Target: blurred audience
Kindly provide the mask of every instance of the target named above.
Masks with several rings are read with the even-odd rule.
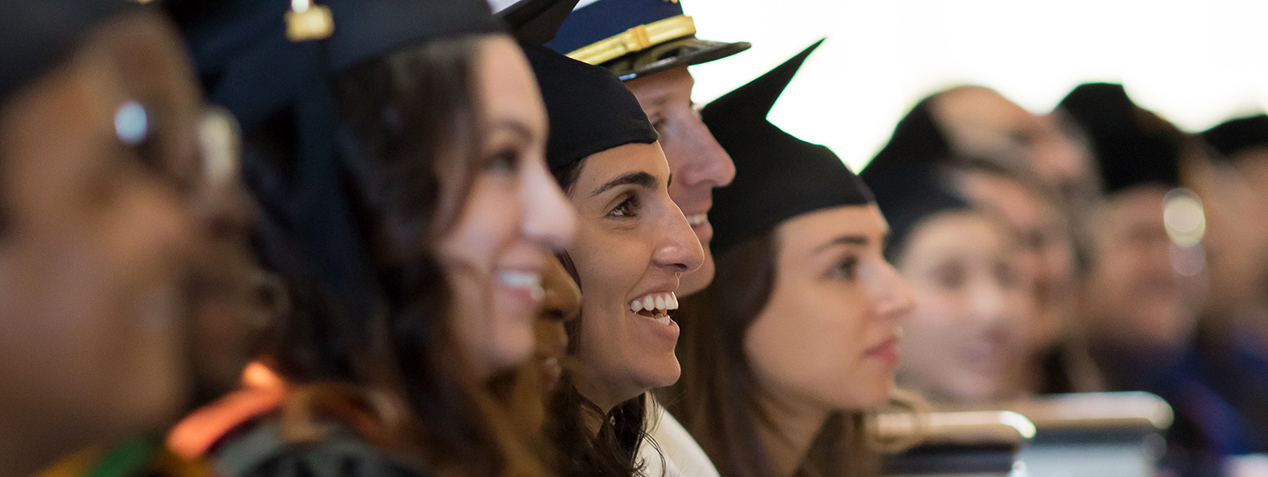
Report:
[[[1167,466],[1182,475],[1209,475],[1218,471],[1225,456],[1248,452],[1247,431],[1225,399],[1217,394],[1195,366],[1193,341],[1205,293],[1208,274],[1203,246],[1206,213],[1198,196],[1181,185],[1191,185],[1194,165],[1203,159],[1195,142],[1162,118],[1135,105],[1120,84],[1092,83],[1075,88],[1059,105],[1077,121],[1092,140],[1107,193],[1088,221],[1090,263],[1083,276],[1079,331],[1086,337],[1092,357],[1111,391],[1144,390],[1165,398],[1176,412],[1176,421],[1169,431]]]

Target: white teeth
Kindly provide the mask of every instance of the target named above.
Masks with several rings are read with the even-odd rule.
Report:
[[[707,221],[707,214],[699,214],[695,215],[685,216],[690,226],[694,227],[703,224]]]
[[[667,315],[669,311],[678,309],[679,303],[674,292],[659,294],[649,295],[633,300],[630,304],[630,308],[632,312],[637,313],[644,310],[648,311],[657,316],[662,315]]]
[[[667,315],[657,315],[655,319],[661,324],[664,325],[668,326],[671,322],[671,318]]]

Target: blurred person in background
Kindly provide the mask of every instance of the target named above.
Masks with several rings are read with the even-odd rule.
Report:
[[[288,315],[272,324],[252,371],[266,374],[264,394],[273,389],[276,402],[259,401],[218,424],[218,431],[187,440],[187,455],[214,457],[220,470],[228,475],[417,475],[423,473],[466,475],[540,475],[548,472],[524,426],[519,428],[489,388],[499,376],[525,365],[536,347],[535,322],[546,294],[541,282],[552,252],[571,239],[574,216],[545,164],[546,119],[537,88],[521,50],[481,1],[400,1],[327,2],[298,12],[286,1],[169,5],[182,24],[212,99],[240,117],[246,140],[245,174],[264,217],[254,238],[265,263],[284,277],[294,302]]]
[[[1048,362],[1043,368],[1031,366],[1026,387],[1037,390],[1073,391],[1068,383],[1077,381],[1079,389],[1094,389],[1097,378],[1086,358],[1070,360],[1064,356],[1087,356],[1080,345],[1072,340],[1069,330],[1078,306],[1075,287],[1077,239],[1075,222],[1081,222],[1078,201],[1095,199],[1098,180],[1086,170],[1093,165],[1086,150],[1051,126],[1052,118],[1031,114],[993,90],[977,86],[962,86],[931,95],[916,105],[896,126],[892,139],[878,157],[888,157],[887,161],[938,164],[937,169],[952,169],[951,181],[956,194],[997,213],[1018,233],[1027,266],[1035,280],[1035,311],[1027,347],[1033,359]],[[1047,163],[1059,164],[1043,175],[1036,170]],[[1020,188],[1017,179],[1000,175],[1032,177]],[[970,174],[973,169],[985,174]]]
[[[948,191],[947,179],[935,164],[907,163],[905,158],[888,155],[889,149],[873,160],[860,176],[875,191],[877,202],[891,227],[886,254],[909,285],[916,305],[902,320],[903,335],[898,373],[900,386],[918,392],[933,402],[952,404],[984,404],[1018,398],[1025,394],[1024,377],[1030,347],[1028,330],[1035,320],[1033,282],[1016,233],[1002,220],[987,210],[976,209]]]
[[[28,2],[20,0],[0,4],[0,64],[0,158],[3,162],[0,239],[0,315],[5,323],[0,340],[0,475],[31,475],[61,455],[77,451],[47,469],[45,475],[206,475],[202,464],[185,462],[165,452],[159,434],[199,400],[227,390],[246,358],[246,337],[269,312],[253,302],[257,271],[242,242],[248,217],[236,182],[236,151],[230,119],[205,110],[187,58],[169,21],[156,12],[119,2],[80,0]]]
[[[916,297],[916,310],[910,315],[903,346],[914,351],[905,355],[899,371],[900,383],[928,393],[931,400],[958,403],[982,403],[1019,397],[1031,389],[1032,383],[1048,380],[1029,362],[1048,350],[1039,346],[1052,343],[1057,334],[1028,332],[1034,326],[1043,327],[1050,318],[1037,316],[1056,303],[1047,303],[1033,286],[1035,262],[1041,261],[1039,250],[1026,250],[1024,235],[1010,224],[1017,223],[1031,233],[1052,234],[1042,214],[1044,204],[1033,201],[1012,202],[1035,196],[996,175],[1007,167],[994,160],[968,159],[953,154],[950,141],[934,119],[931,99],[920,102],[896,127],[889,142],[860,175],[872,188],[893,229],[887,253],[909,282]],[[991,171],[977,185],[965,182],[970,170]],[[992,204],[1008,194],[1008,211],[998,211]],[[1064,376],[1070,370],[1062,368],[1052,372]],[[909,258],[906,250],[918,250],[922,252]],[[967,190],[971,184],[981,190]],[[1069,344],[1063,339],[1057,347]]]
[[[551,170],[578,213],[577,239],[561,255],[582,291],[581,316],[568,324],[570,367],[551,399],[550,437],[560,453],[561,475],[636,475],[646,465],[639,453],[646,431],[645,421],[648,390],[673,384],[679,377],[679,364],[673,354],[680,330],[669,314],[679,307],[675,293],[682,275],[698,268],[703,260],[702,251],[683,214],[668,196],[670,173],[654,131],[634,97],[608,70],[573,60],[544,47],[525,47],[546,103],[552,134],[546,150]]]
[[[1155,393],[1171,403],[1177,419],[1168,432],[1168,454],[1163,464],[1182,475],[1212,475],[1220,470],[1224,456],[1246,452],[1248,437],[1244,424],[1226,400],[1216,393],[1194,363],[1193,341],[1205,292],[1207,272],[1202,241],[1206,227],[1202,200],[1181,185],[1190,181],[1196,155],[1193,141],[1160,117],[1135,105],[1120,84],[1094,83],[1078,86],[1058,106],[1080,124],[1093,144],[1107,191],[1088,222],[1090,264],[1083,274],[1078,331],[1086,337],[1093,358],[1110,391],[1140,390]]]
[[[666,392],[665,401],[726,476],[867,475],[877,472],[878,459],[869,443],[866,413],[890,401],[898,355],[898,320],[911,308],[911,298],[901,278],[881,255],[887,227],[868,190],[831,150],[794,138],[766,120],[768,112],[817,43],[777,68],[707,105],[702,112],[705,122],[737,163],[736,183],[717,192],[712,222],[716,225],[717,278],[703,291],[683,300],[682,380]]]
[[[1211,291],[1198,330],[1198,351],[1203,373],[1207,374],[1214,388],[1235,407],[1254,433],[1250,451],[1261,453],[1268,452],[1268,379],[1268,220],[1264,220],[1268,215],[1268,116],[1260,114],[1227,121],[1202,133],[1205,143],[1213,148],[1215,159],[1205,173],[1205,186],[1197,191],[1209,200],[1207,245],[1211,278]]]
[[[728,57],[750,48],[747,42],[718,42],[697,38],[695,25],[691,17],[685,15],[680,2],[659,0],[583,0],[561,26],[557,36],[546,46],[573,58],[609,69],[632,91],[656,131],[674,179],[669,189],[670,196],[686,216],[704,251],[705,261],[698,270],[684,275],[677,296],[686,297],[707,286],[714,276],[714,266],[709,243],[714,233],[707,214],[711,209],[713,189],[727,186],[735,177],[735,165],[701,120],[691,96],[695,81],[687,67]],[[649,429],[668,465],[689,475],[717,476],[716,469],[673,416],[654,405],[649,407]],[[651,32],[644,41],[630,42],[620,40],[633,28]]]
[[[1071,346],[1069,342],[1073,337],[1068,331],[1077,310],[1077,274],[1074,249],[1060,201],[1053,192],[1026,169],[986,160],[966,160],[947,164],[953,190],[975,207],[989,211],[1006,223],[1017,237],[1023,265],[1034,279],[1036,318],[1029,326],[1028,352],[1029,368],[1023,374],[1025,388],[1038,393],[1068,392],[1078,389],[1097,389],[1097,383],[1076,382],[1086,373],[1067,372],[1074,369],[1087,369],[1090,365],[1082,346]]]
[[[1066,336],[1076,310],[1074,256],[1069,256],[1082,241],[1082,222],[1099,195],[1099,181],[1091,151],[1074,128],[1062,125],[1069,121],[1060,113],[1036,116],[992,89],[979,86],[960,86],[934,94],[927,99],[929,114],[946,139],[950,152],[958,157],[979,159],[984,163],[993,163],[1018,175],[1032,176],[1029,194],[1039,194],[1043,210],[1036,212],[1044,217],[1025,221],[1027,203],[1033,204],[1036,198],[1025,199],[1015,194],[1011,197],[1021,201],[1001,201],[1009,192],[1009,181],[962,173],[956,182],[961,195],[975,203],[985,203],[998,212],[1023,235],[1022,245],[1026,251],[1036,282],[1038,320],[1032,327],[1033,349],[1042,354],[1051,354]],[[1054,204],[1060,217],[1053,217],[1048,210]],[[1057,375],[1071,374],[1055,368]]]

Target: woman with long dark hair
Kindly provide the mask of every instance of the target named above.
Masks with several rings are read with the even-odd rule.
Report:
[[[703,253],[683,214],[668,196],[669,171],[655,132],[633,96],[610,72],[563,56],[544,48],[525,48],[546,101],[552,132],[546,154],[552,171],[579,215],[576,241],[561,255],[582,290],[581,316],[568,324],[569,354],[564,380],[551,398],[549,429],[553,444],[561,451],[558,460],[563,475],[633,475],[641,464],[635,455],[644,436],[644,393],[675,382],[680,370],[674,352],[679,326],[668,316],[677,306],[675,292],[682,274],[701,266]]]
[[[660,399],[677,416],[725,476],[835,476],[873,473],[877,463],[868,446],[866,412],[890,401],[897,361],[898,319],[912,307],[906,285],[882,255],[887,227],[867,188],[830,150],[789,136],[764,117],[815,45],[767,74],[709,104],[701,111],[705,122],[737,164],[737,180],[729,187],[715,192],[713,250],[717,266],[716,279],[704,291],[683,300],[678,316],[684,331],[678,351],[683,363],[683,379]]]
[[[229,3],[215,15],[189,15],[186,29],[212,98],[235,112],[242,120],[247,149],[245,174],[264,216],[255,241],[267,265],[286,278],[294,303],[289,318],[277,321],[263,340],[260,362],[281,378],[282,406],[226,433],[231,439],[205,443],[227,474],[278,475],[294,471],[368,475],[424,472],[445,475],[541,475],[545,468],[486,388],[491,379],[528,359],[534,344],[534,320],[544,295],[540,279],[552,251],[569,243],[574,216],[544,165],[546,126],[539,95],[521,51],[481,1],[327,1],[303,11],[290,9],[290,1]]]

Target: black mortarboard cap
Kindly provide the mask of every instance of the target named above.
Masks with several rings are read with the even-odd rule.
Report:
[[[1154,184],[1170,187],[1178,186],[1180,181],[1179,162],[1181,134],[1171,125],[1155,115],[1138,107],[1129,97],[1121,84],[1089,83],[1077,87],[1058,104],[1081,126],[1088,136],[1098,160],[1106,194],[1113,194],[1139,185]]]
[[[524,49],[540,86],[549,119],[550,135],[547,145],[547,161],[551,170],[557,170],[577,162],[590,155],[626,144],[637,143],[649,144],[657,141],[657,135],[633,94],[608,70],[566,57],[543,46],[525,45]]]
[[[575,10],[558,29],[558,35],[546,45],[559,52],[588,63],[604,66],[615,73],[622,81],[675,67],[692,65],[716,60],[747,50],[751,45],[746,42],[715,42],[696,38],[694,20],[685,14],[679,0],[598,0]]]
[[[356,209],[364,200],[350,187],[363,166],[338,123],[331,82],[338,72],[395,51],[437,40],[502,30],[483,0],[318,0],[315,7],[329,8],[334,27],[328,37],[295,42],[288,38],[286,16],[292,7],[288,0],[192,0],[165,4],[184,32],[210,101],[229,109],[241,122],[245,137],[243,167],[244,179],[259,204],[261,215],[255,243],[265,265],[289,278],[319,283],[354,320],[367,318],[381,292]]]
[[[85,34],[96,24],[119,13],[128,6],[122,0],[2,0],[0,4],[0,106],[7,102],[12,95],[50,70],[64,62],[77,49]]]
[[[878,205],[890,226],[890,233],[886,253],[891,260],[902,250],[909,235],[920,222],[941,212],[969,209],[969,204],[949,192],[940,172],[942,165],[953,161],[949,143],[934,121],[930,109],[931,98],[927,98],[915,106],[897,125],[889,142],[861,172],[860,176],[874,193]]]
[[[1234,158],[1235,155],[1248,149],[1268,147],[1268,115],[1259,114],[1251,116],[1230,120],[1211,128],[1203,133],[1203,138],[1209,145],[1217,150],[1226,158]]]
[[[488,4],[481,0],[322,0],[323,4],[331,7],[336,29],[329,45],[330,62],[334,70],[340,70],[396,50],[438,39],[503,31],[503,26],[490,12]]]
[[[767,120],[768,113],[806,59],[824,40],[820,40],[769,72],[708,104],[701,113],[706,125],[735,163],[737,176],[729,186],[714,191],[714,204],[709,216],[715,232],[710,246],[716,255],[747,239],[768,232],[787,219],[816,210],[841,206],[864,205],[872,202],[871,193],[834,153],[826,147],[801,140],[785,132]]]

